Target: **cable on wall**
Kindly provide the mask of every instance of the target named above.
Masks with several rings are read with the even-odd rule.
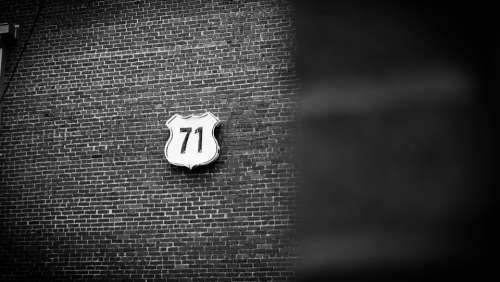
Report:
[[[44,5],[45,0],[40,0],[38,6],[37,12],[32,24],[27,38],[23,46],[17,59],[13,69],[5,85],[5,87],[0,98],[0,103],[3,99],[3,98],[7,92],[10,84],[17,70],[19,63],[22,58],[33,33],[35,27],[39,18]]]

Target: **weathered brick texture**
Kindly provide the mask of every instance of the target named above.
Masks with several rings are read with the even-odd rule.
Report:
[[[290,125],[293,120],[296,88],[293,56],[294,44],[293,9],[289,2],[263,1],[47,1],[1,107],[0,254],[2,258],[0,280],[115,280],[222,281],[289,280],[294,274],[294,171],[290,138]],[[211,111],[223,122],[215,133],[221,146],[221,156],[214,164],[192,170],[169,165],[162,153],[169,134],[164,122],[175,113],[186,115]],[[26,38],[37,9],[37,1],[17,1],[0,1],[0,22],[20,23],[20,41],[11,47],[6,70],[8,78]]]

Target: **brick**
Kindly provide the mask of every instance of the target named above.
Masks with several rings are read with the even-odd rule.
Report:
[[[2,102],[0,158],[0,245],[0,280],[87,280],[110,280],[279,281],[291,280],[296,257],[292,245],[294,184],[288,128],[292,121],[296,93],[295,78],[292,5],[284,1],[89,1],[47,1],[18,69]],[[210,110],[223,122],[216,131],[222,153],[215,163],[191,171],[168,164],[162,153],[169,134],[165,122],[174,114],[196,114]],[[5,75],[9,77],[31,26],[38,1],[0,1],[0,22],[21,24],[19,43],[10,47]]]

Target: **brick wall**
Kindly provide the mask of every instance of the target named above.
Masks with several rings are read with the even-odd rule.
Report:
[[[0,280],[16,279],[45,280],[94,280],[164,279],[186,281],[288,280],[294,273],[294,175],[289,137],[295,102],[294,45],[293,10],[289,2],[255,1],[47,1],[8,91],[1,104],[0,254],[2,258]],[[175,113],[186,115],[211,111],[223,122],[215,133],[221,147],[221,156],[214,164],[190,170],[169,165],[162,152],[169,133],[164,123]],[[11,47],[5,73],[9,76],[30,29],[37,10],[37,1],[0,1],[0,22],[20,23],[20,41]]]

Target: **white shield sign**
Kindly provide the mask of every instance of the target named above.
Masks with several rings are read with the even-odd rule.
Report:
[[[169,119],[166,124],[170,131],[170,136],[165,146],[164,152],[167,160],[174,165],[187,167],[191,169],[196,166],[206,165],[217,159],[219,154],[219,146],[214,135],[214,130],[220,122],[212,113],[207,112],[201,115],[191,115],[186,117],[176,114]]]

